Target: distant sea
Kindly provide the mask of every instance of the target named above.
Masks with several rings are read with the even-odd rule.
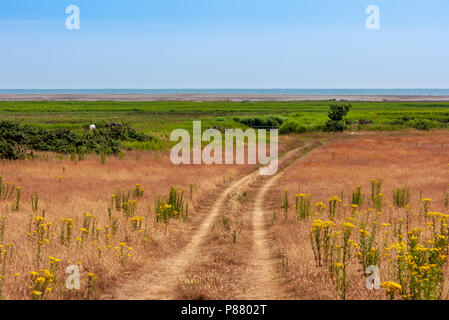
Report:
[[[0,89],[0,94],[44,94],[48,95],[55,94],[187,94],[261,94],[274,95],[278,94],[289,95],[408,95],[431,96],[449,96],[449,89]]]

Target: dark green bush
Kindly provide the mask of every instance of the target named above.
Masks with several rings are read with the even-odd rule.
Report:
[[[344,121],[344,117],[345,117],[352,106],[350,104],[346,105],[336,105],[336,104],[330,106],[330,110],[328,114],[329,119],[326,123],[325,127],[325,131],[344,131],[347,127]]]
[[[363,125],[369,125],[373,123],[373,121],[372,120],[364,119],[359,119],[358,122],[358,124]]]
[[[307,128],[303,125],[293,120],[287,120],[287,121],[283,123],[279,130],[279,134],[299,133],[303,133],[307,131]]]
[[[430,130],[432,127],[432,123],[430,120],[422,119],[418,119],[420,120],[413,121],[411,125],[412,125],[412,127],[418,130]]]
[[[22,125],[8,121],[0,121],[0,158],[11,159],[21,159],[32,154],[32,150],[39,151],[48,151],[60,153],[79,153],[77,154],[92,153],[118,154],[123,147],[119,141],[151,141],[156,138],[137,132],[131,128],[126,126],[114,127],[106,127],[82,133],[75,133],[67,129],[48,129],[38,128],[27,125]]]
[[[278,128],[283,124],[284,120],[285,119],[279,116],[255,116],[253,117],[236,117],[235,116],[234,121],[238,122],[253,128],[259,128],[263,129]]]
[[[20,149],[14,144],[2,138],[0,138],[0,158],[3,158],[15,160],[23,157],[24,156],[20,153]]]

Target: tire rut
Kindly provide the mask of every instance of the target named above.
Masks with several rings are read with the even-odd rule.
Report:
[[[265,178],[254,188],[257,188],[255,199],[253,203],[252,218],[253,248],[244,279],[243,287],[245,290],[237,299],[263,300],[272,299],[287,299],[288,295],[282,288],[280,276],[276,271],[277,259],[273,257],[273,253],[270,247],[270,240],[268,236],[266,216],[268,216],[266,212],[265,200],[268,192],[272,187],[282,176],[287,168],[293,165],[307,154],[310,149],[317,147],[320,143],[308,144],[287,154],[282,164],[283,166],[282,170],[272,177]],[[297,152],[305,152],[298,155]]]
[[[193,261],[200,251],[200,248],[206,239],[228,196],[236,189],[245,184],[257,175],[257,170],[232,183],[227,187],[222,190],[218,197],[210,208],[210,212],[204,219],[187,244],[181,251],[158,262],[139,279],[122,284],[116,291],[116,295],[118,299],[144,300],[159,299],[173,299],[176,294],[173,290],[176,286],[180,278],[184,276],[187,266]],[[200,212],[208,209],[202,204],[199,208]]]
[[[250,186],[261,179],[266,181],[257,194],[254,204],[252,220],[254,251],[249,268],[250,272],[249,278],[257,280],[251,282],[250,289],[244,298],[251,297],[255,299],[259,298],[257,292],[261,293],[266,291],[271,292],[275,285],[271,278],[274,261],[271,257],[269,248],[266,242],[266,236],[263,205],[265,194],[280,176],[283,172],[279,172],[270,178],[261,178],[257,169],[226,187],[218,189],[219,194],[215,201],[208,200],[197,206],[199,212],[210,210],[196,230],[192,230],[190,240],[179,252],[157,262],[139,278],[133,281],[128,281],[118,286],[115,290],[117,299],[146,300],[167,300],[176,298],[175,288],[179,280],[183,278],[189,265],[201,255],[201,245],[205,243],[217,218],[222,211],[228,197],[237,190]],[[299,158],[297,154],[311,145],[307,144],[299,148],[289,151],[284,155],[279,163],[279,167],[282,171],[286,166]],[[261,278],[265,280],[261,282],[256,279]]]

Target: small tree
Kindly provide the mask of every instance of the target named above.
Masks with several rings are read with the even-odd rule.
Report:
[[[344,123],[343,119],[351,108],[352,107],[349,103],[348,105],[332,105],[330,106],[330,110],[328,114],[329,119],[326,123],[325,128],[326,131],[343,131],[347,128],[345,123]]]

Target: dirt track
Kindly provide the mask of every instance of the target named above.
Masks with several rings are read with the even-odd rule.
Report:
[[[200,210],[200,215],[203,219],[199,225],[189,237],[190,241],[178,252],[148,267],[144,272],[140,279],[127,281],[114,289],[116,298],[121,299],[176,299],[176,287],[179,281],[183,278],[189,265],[201,258],[202,245],[206,242],[216,220],[219,216],[231,194],[239,193],[244,190],[257,188],[255,198],[250,209],[252,221],[252,247],[251,254],[248,259],[246,274],[243,285],[248,289],[236,298],[245,299],[274,299],[285,298],[285,294],[281,292],[275,269],[276,260],[272,256],[266,232],[264,201],[267,193],[272,185],[279,179],[285,168],[293,163],[304,155],[304,151],[311,147],[310,143],[302,147],[291,151],[283,156],[279,163],[279,170],[277,174],[268,178],[260,176],[257,170],[232,183],[215,193],[219,196],[206,203]],[[312,148],[318,145],[314,144]]]

